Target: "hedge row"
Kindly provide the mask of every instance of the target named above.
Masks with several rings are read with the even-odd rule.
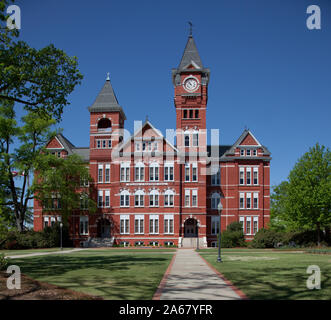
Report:
[[[60,227],[57,223],[51,227],[47,227],[42,231],[38,232],[34,231],[27,231],[20,233],[16,231],[11,231],[0,235],[0,249],[12,250],[19,249],[45,248],[60,247]],[[62,241],[63,246],[72,246],[72,242],[69,238],[69,234],[68,230],[64,225],[62,232]]]

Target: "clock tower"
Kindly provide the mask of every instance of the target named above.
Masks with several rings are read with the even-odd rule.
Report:
[[[174,103],[176,110],[177,147],[181,152],[188,148],[197,147],[204,148],[206,143],[206,111],[208,96],[208,86],[210,71],[204,67],[200,58],[193,36],[190,34],[181,60],[178,68],[172,70],[172,79],[175,91]],[[198,133],[198,136],[194,136],[193,133]]]

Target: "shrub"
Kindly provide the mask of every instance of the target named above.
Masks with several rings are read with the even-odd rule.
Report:
[[[246,245],[242,228],[242,225],[238,222],[234,222],[230,224],[229,224],[226,230],[221,233],[221,247],[228,248],[237,247],[241,247]]]
[[[0,254],[0,271],[5,270],[6,270],[9,264],[9,260],[5,258],[4,254]]]
[[[280,232],[278,232],[274,230],[269,229],[265,229],[263,228],[258,231],[250,245],[254,248],[274,248],[279,243],[284,243],[284,234]]]

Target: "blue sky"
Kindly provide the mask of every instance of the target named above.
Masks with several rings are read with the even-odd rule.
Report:
[[[64,129],[64,135],[77,146],[89,146],[89,115],[87,107],[92,104],[103,85],[108,71],[117,97],[127,116],[126,128],[132,132],[134,120],[144,120],[147,114],[152,123],[164,133],[166,128],[175,128],[175,111],[173,101],[174,88],[171,79],[171,69],[178,66],[186,43],[189,30],[187,20],[194,23],[193,33],[203,64],[211,70],[207,119],[207,128],[220,128],[220,144],[233,144],[247,125],[256,138],[272,152],[271,185],[277,184],[285,179],[298,158],[317,142],[330,147],[331,87],[331,2],[327,0],[254,0],[158,1],[96,0],[92,1],[66,0],[31,0],[15,2],[20,6],[22,14],[22,28],[20,38],[35,47],[40,48],[52,43],[70,55],[78,57],[80,71],[84,76],[83,82],[70,96],[71,105],[66,108],[62,121],[58,126]],[[313,4],[319,5],[322,13],[322,30],[308,30],[306,26],[307,7]]]

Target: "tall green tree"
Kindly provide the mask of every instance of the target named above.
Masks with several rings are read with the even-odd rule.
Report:
[[[21,232],[24,228],[24,223],[31,213],[29,206],[29,200],[33,200],[33,192],[29,183],[30,177],[44,147],[49,140],[56,133],[51,131],[51,127],[56,120],[40,118],[36,113],[31,112],[21,118],[22,125],[17,125],[16,115],[14,109],[14,103],[9,101],[0,101],[0,174],[1,172],[0,186],[2,197],[0,195],[0,203],[3,220],[6,213],[11,212],[14,217],[17,229]]]
[[[35,194],[35,198],[41,202],[45,211],[56,211],[60,213],[64,222],[66,222],[73,212],[82,209],[88,210],[90,213],[94,213],[96,209],[96,204],[91,198],[93,191],[88,167],[84,161],[77,155],[70,155],[65,158],[59,158],[50,154],[41,154],[36,167],[36,179],[34,180],[33,189]]]
[[[314,229],[317,233],[318,243],[320,243],[321,230],[329,227],[331,223],[331,153],[329,149],[324,146],[317,144],[301,157],[289,174],[288,181],[282,183],[275,189],[272,198],[272,207],[273,219],[277,218],[284,223],[291,229]]]
[[[21,103],[26,110],[36,112],[41,116],[60,120],[64,107],[69,105],[68,96],[81,81],[83,77],[78,70],[78,63],[76,57],[70,57],[63,51],[56,48],[51,44],[41,49],[37,49],[30,47],[25,41],[15,41],[18,34],[17,30],[10,31],[6,26],[6,20],[8,17],[6,13],[6,9],[10,2],[6,0],[0,0],[0,100],[11,101]]]

